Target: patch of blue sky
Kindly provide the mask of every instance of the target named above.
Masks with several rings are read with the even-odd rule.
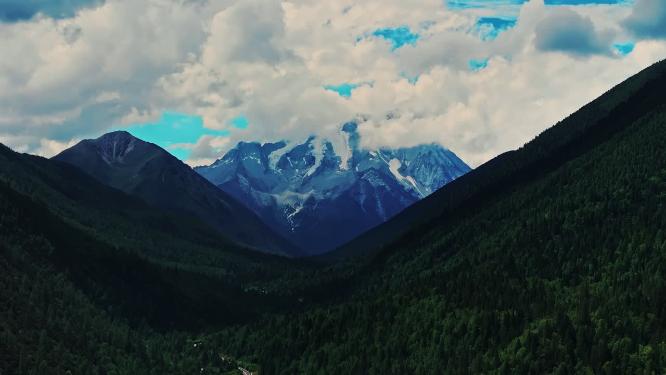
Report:
[[[326,90],[331,91],[336,93],[340,96],[344,98],[349,98],[352,96],[352,92],[356,89],[362,86],[372,86],[374,82],[362,82],[360,83],[344,83],[337,85],[325,85],[322,87]]]
[[[446,6],[450,9],[462,10],[467,9],[494,9],[520,6],[529,1],[527,0],[445,0]],[[544,4],[552,6],[571,5],[621,5],[632,4],[636,0],[544,0]]]
[[[79,10],[87,8],[94,8],[104,4],[104,0],[69,0],[65,1],[49,0],[0,0],[0,22],[15,22],[26,21],[39,14],[58,19],[70,18],[75,16]]]
[[[175,112],[163,112],[159,120],[153,123],[142,123],[130,125],[123,129],[128,131],[133,135],[148,142],[154,143],[170,152],[175,156],[182,160],[188,159],[190,152],[188,145],[194,145],[203,135],[222,136],[227,136],[230,132],[223,130],[214,130],[205,128],[201,116],[187,114]]]
[[[353,90],[359,87],[359,84],[351,83],[342,83],[344,84],[336,85],[326,85],[325,84],[324,89],[329,91],[336,92],[339,96],[347,98],[350,98]]]
[[[462,10],[467,9],[484,9],[502,7],[513,6],[517,6],[521,5],[528,0],[445,0],[446,6],[450,9]]]
[[[482,40],[493,40],[497,38],[501,33],[510,29],[514,27],[517,22],[517,18],[489,17],[480,17],[476,23],[476,28]]]
[[[468,64],[470,69],[471,70],[475,72],[485,69],[488,65],[489,58],[484,58],[486,59],[473,59],[469,60]]]
[[[406,26],[400,26],[393,28],[383,28],[375,30],[372,34],[372,36],[382,38],[390,42],[392,46],[392,50],[398,49],[406,45],[415,45],[421,36],[417,33],[412,32],[410,28]]]
[[[239,129],[247,129],[249,125],[249,121],[245,116],[241,115],[230,120],[230,124],[236,128]]]
[[[451,10],[464,12],[468,11],[483,17],[500,19],[505,20],[516,20],[519,16],[521,7],[527,1],[523,0],[466,0],[444,0],[445,7]],[[482,28],[489,28],[487,23]]]
[[[618,55],[624,56],[628,55],[632,53],[635,47],[635,43],[633,42],[628,42],[624,43],[616,43],[612,46]]]
[[[522,6],[529,0],[444,0],[444,4],[448,9],[462,11],[468,10],[480,14],[484,15],[477,20],[475,27],[477,32],[482,40],[494,40],[503,32],[508,30],[515,26]],[[636,0],[543,0],[547,6],[580,6],[603,5],[632,5]]]

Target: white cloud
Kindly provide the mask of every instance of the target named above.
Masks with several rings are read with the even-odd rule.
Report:
[[[625,21],[626,25],[632,33],[639,37],[643,37],[659,39],[666,39],[666,3],[662,0],[638,0],[631,15]]]
[[[0,141],[28,151],[46,153],[74,139],[97,135],[115,125],[155,120],[163,109],[201,115],[207,128],[231,130],[230,137],[202,137],[191,149],[191,165],[212,160],[240,140],[271,141],[281,139],[301,141],[311,134],[333,137],[342,123],[363,114],[369,120],[360,125],[363,143],[372,146],[401,146],[436,141],[450,148],[471,164],[478,165],[499,153],[518,146],[627,77],[666,55],[666,41],[637,40],[636,49],[624,59],[608,53],[613,43],[634,37],[621,26],[633,10],[628,6],[546,7],[541,0],[533,0],[521,8],[517,25],[493,41],[481,41],[474,31],[477,14],[473,11],[448,10],[440,0],[424,0],[417,3],[394,0],[290,1],[262,0],[194,1],[160,0],[115,0],[93,9],[82,9],[75,17],[65,20],[42,18],[15,24],[0,24],[0,48],[16,58],[0,60]],[[543,51],[544,29],[550,41],[563,37],[556,17],[579,20],[590,36],[586,56],[562,48],[559,54]],[[421,35],[419,42],[393,51],[388,41],[368,36],[377,28],[404,26]],[[349,99],[323,89],[327,84],[370,82],[355,89]],[[476,73],[468,69],[469,60],[489,58],[488,67]],[[249,119],[248,130],[231,128],[229,121],[241,114]],[[406,77],[419,77],[413,85]]]
[[[547,17],[540,21],[535,30],[535,44],[537,48],[543,51],[550,51],[568,53],[580,56],[587,56],[593,54],[611,54],[611,44],[615,34],[611,30],[601,31],[597,30],[592,20],[588,17],[582,16],[570,9],[558,9],[553,11]]]
[[[81,10],[74,18],[62,20],[40,17],[32,21],[13,24],[0,24],[0,49],[7,58],[0,59],[0,129],[16,134],[36,135],[30,143],[34,148],[40,144],[40,136],[62,140],[78,136],[94,134],[111,126],[113,122],[129,112],[132,107],[144,109],[152,107],[148,98],[155,80],[161,76],[175,70],[188,54],[197,52],[205,35],[201,19],[201,11],[197,5],[158,0],[144,1],[127,1],[115,0],[96,8]]]
[[[65,142],[59,142],[54,140],[42,139],[38,148],[33,151],[34,154],[45,157],[51,157],[56,155],[62,151],[66,149],[75,145],[77,141],[73,139],[69,141]]]

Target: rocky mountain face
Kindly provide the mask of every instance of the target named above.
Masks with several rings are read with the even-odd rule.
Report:
[[[106,134],[96,139],[85,140],[57,155],[52,159],[71,164],[81,169],[107,185],[139,197],[149,204],[180,215],[183,220],[200,220],[217,230],[232,242],[255,250],[292,256],[302,255],[299,249],[269,228],[257,215],[235,199],[213,185],[196,173],[188,166],[157,145],[143,141],[124,131],[119,131]]]
[[[325,253],[343,244],[371,228],[387,220],[408,206],[427,196],[447,183],[468,172],[470,168],[452,152],[435,143],[406,148],[366,150],[360,147],[360,136],[355,122],[348,122],[341,128],[344,143],[336,149],[330,140],[310,136],[303,144],[242,142],[211,165],[195,168],[197,172],[224,191],[242,202],[255,212],[273,229],[311,255]]]

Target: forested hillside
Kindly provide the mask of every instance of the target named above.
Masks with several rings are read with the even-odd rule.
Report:
[[[570,159],[587,151],[595,145],[606,140],[616,132],[652,110],[664,100],[658,95],[663,84],[666,65],[662,62],[649,67],[585,106],[519,149],[501,154],[480,166],[463,178],[455,180],[426,199],[416,203],[385,224],[367,232],[326,257],[330,259],[340,259],[366,253],[373,253],[404,235],[409,229],[414,227],[423,232],[423,225],[441,225],[437,220],[449,217],[455,221],[461,212],[482,209],[487,199],[503,194],[514,187],[535,179]]]
[[[355,276],[353,296],[342,303],[316,308],[304,315],[272,317],[249,329],[231,328],[214,337],[221,345],[234,345],[236,353],[253,354],[266,372],[312,373],[324,368],[327,373],[571,373],[592,371],[598,373],[649,373],[666,371],[665,303],[666,245],[666,147],[666,98],[660,93],[666,82],[666,67],[663,62],[615,90],[547,132],[516,154],[527,157],[524,162],[509,154],[491,162],[498,176],[504,175],[492,189],[480,189],[460,203],[450,200],[451,214],[412,230],[407,236],[387,247]],[[458,186],[478,181],[474,171],[451,185]],[[425,205],[451,193],[447,186]]]
[[[27,155],[20,155],[0,146],[0,340],[0,368],[3,374],[106,373],[183,373],[205,362],[188,353],[197,332],[253,320],[267,312],[286,311],[298,308],[295,297],[283,293],[279,280],[288,274],[290,279],[308,270],[308,265],[258,253],[232,245],[201,223],[182,221],[123,193],[102,185],[75,168],[61,163]],[[218,362],[216,368],[235,368],[232,363]]]
[[[374,251],[368,247],[366,258],[317,269],[312,266],[227,248],[208,269],[193,256],[166,262],[152,249],[167,245],[156,236],[153,248],[127,244],[114,248],[114,236],[122,237],[123,229],[95,231],[107,218],[84,225],[81,214],[44,199],[44,192],[23,188],[5,173],[0,193],[1,213],[0,366],[4,373],[224,373],[242,367],[268,374],[505,373],[607,373],[657,373],[666,372],[666,146],[666,63],[660,63],[621,85],[514,153],[505,154],[447,186],[423,202],[432,208],[402,236]],[[198,245],[203,239],[185,233],[176,237]],[[182,319],[188,317],[199,323],[190,327]],[[137,223],[136,216],[126,215],[126,222]],[[82,210],[93,206],[74,200]],[[208,245],[204,254],[219,254]],[[41,178],[40,186],[56,186]],[[111,216],[122,223],[122,212]],[[182,261],[189,265],[186,270],[176,266]]]

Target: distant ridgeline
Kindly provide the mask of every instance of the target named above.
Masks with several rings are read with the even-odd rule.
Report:
[[[340,133],[344,138],[344,153],[337,155],[330,141],[311,137],[304,143],[290,147],[284,142],[263,144],[242,142],[211,166],[195,168],[197,173],[157,145],[143,141],[123,131],[113,132],[93,140],[85,140],[55,156],[54,160],[62,161],[78,167],[105,184],[136,196],[153,205],[187,217],[195,217],[219,231],[231,241],[256,250],[295,257],[324,253],[344,244],[360,234],[384,222],[405,208],[470,170],[456,155],[436,144],[397,149],[364,150],[360,148],[356,123],[346,123]]]
[[[263,144],[242,142],[210,166],[194,168],[197,172],[227,193],[245,204],[261,217],[271,228],[310,254],[320,254],[331,250],[351,240],[360,234],[386,221],[402,210],[470,170],[468,166],[453,153],[436,143],[407,148],[367,150],[360,147],[360,138],[355,121],[342,126],[341,137],[345,140],[340,150],[336,150],[332,141],[311,136],[303,144],[289,145],[285,142]]]
[[[220,227],[201,211],[182,212],[179,207],[148,202],[152,188],[172,171],[179,181],[204,180],[160,163],[158,177],[143,182],[149,185],[117,185],[64,162],[16,153],[0,144],[0,373],[12,374],[239,374],[243,371],[264,374],[479,374],[546,373],[653,374],[666,372],[666,97],[666,63],[661,62],[634,76],[518,149],[501,155],[425,197],[331,255],[346,260],[329,265],[254,252],[242,235],[247,230],[281,238],[273,229],[259,226],[249,211],[247,225]],[[296,147],[242,144],[235,149],[275,147],[254,161],[239,158],[238,166],[273,165],[267,175],[283,171],[276,183],[317,181],[318,171],[327,166],[345,173],[384,163],[394,183],[419,191],[426,186],[400,152],[359,151],[358,159],[334,154],[324,143],[314,139]],[[258,168],[234,176],[256,176]],[[353,140],[352,124],[342,130]],[[195,203],[202,197],[187,189]],[[290,162],[303,167],[287,168]]]

